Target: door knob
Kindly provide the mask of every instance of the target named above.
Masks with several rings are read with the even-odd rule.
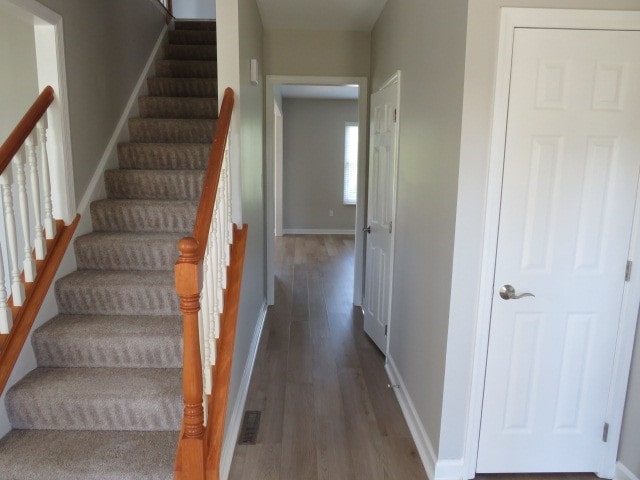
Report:
[[[367,233],[370,234],[371,232],[371,228],[372,227],[368,226],[364,228],[363,229],[362,231]]]
[[[505,300],[515,299],[519,299],[525,297],[535,297],[535,295],[531,293],[516,294],[514,287],[508,284],[506,284],[500,288],[499,293],[500,297]]]

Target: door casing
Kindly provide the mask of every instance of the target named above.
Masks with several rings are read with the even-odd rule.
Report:
[[[515,28],[532,28],[602,30],[640,30],[640,12],[624,11],[512,8],[501,9],[501,20],[491,139],[482,263],[478,303],[478,313],[473,358],[473,370],[464,460],[465,478],[469,479],[475,476],[478,449],[486,364],[498,235],[504,152],[508,111],[511,62],[513,51],[513,34]],[[630,281],[625,283],[622,308],[606,416],[609,424],[609,437],[599,470],[595,473],[604,478],[612,478],[614,474],[635,333],[640,297],[640,268],[634,268]],[[640,195],[637,195],[629,258],[636,265],[640,265]]]

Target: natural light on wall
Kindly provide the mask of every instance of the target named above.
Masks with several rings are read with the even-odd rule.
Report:
[[[343,202],[346,205],[355,205],[357,198],[357,170],[358,148],[358,123],[345,123],[345,148],[344,171],[344,179]]]

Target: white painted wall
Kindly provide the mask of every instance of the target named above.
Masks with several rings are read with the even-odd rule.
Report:
[[[446,465],[461,467],[466,444],[467,413],[470,407],[469,392],[471,384],[473,343],[475,335],[484,223],[491,124],[498,44],[500,8],[504,6],[530,7],[639,10],[638,0],[611,0],[605,3],[598,0],[469,0],[461,142],[453,272],[451,290],[456,293],[451,302],[448,329],[446,371],[444,385],[441,431],[439,446],[439,461]],[[636,469],[635,474],[640,476],[640,445],[637,441],[637,432],[640,427],[637,414],[627,414],[624,421],[622,444],[620,448],[620,460]],[[637,395],[640,360],[636,354],[634,362],[630,395]],[[626,403],[630,405],[638,402],[637,396]]]
[[[216,19],[216,0],[173,0],[173,15],[179,19]]]
[[[0,144],[2,144],[24,114],[39,95],[38,84],[34,30],[33,26],[5,11],[0,9],[0,66],[0,100],[2,104],[0,111]]]
[[[283,184],[283,213],[284,229],[355,230],[355,205],[343,205],[344,163],[344,134],[346,122],[358,122],[358,104],[356,100],[325,100],[285,98],[283,104],[284,131]],[[333,216],[329,216],[329,210],[333,210]]]
[[[467,5],[465,0],[389,0],[372,33],[372,92],[398,69],[402,74],[400,116],[399,165],[394,276],[389,354],[395,364],[417,413],[419,420],[436,452],[438,448],[450,296],[459,155]]]

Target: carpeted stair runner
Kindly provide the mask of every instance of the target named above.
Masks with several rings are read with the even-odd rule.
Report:
[[[33,333],[32,340],[38,367],[6,392],[6,406],[13,430],[0,441],[0,479],[5,480],[106,480],[171,479],[183,409],[181,378],[182,350],[182,325],[173,274],[178,240],[192,231],[217,116],[215,22],[176,22],[175,30],[168,32],[169,43],[163,47],[163,59],[156,62],[156,76],[148,79],[148,94],[139,98],[140,117],[129,120],[130,142],[118,145],[119,169],[105,172],[107,198],[91,204],[92,233],[77,238],[74,244],[78,270],[56,282],[55,293],[60,313]]]

